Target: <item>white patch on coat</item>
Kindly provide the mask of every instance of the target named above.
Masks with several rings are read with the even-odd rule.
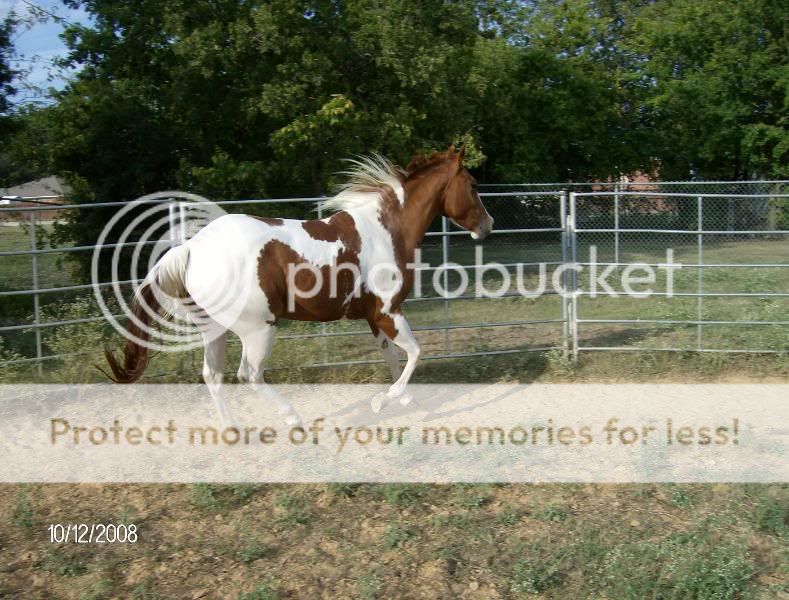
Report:
[[[382,312],[388,314],[391,310],[393,300],[403,287],[403,274],[399,271],[396,261],[393,241],[391,234],[383,225],[380,214],[381,209],[379,205],[369,204],[367,206],[351,209],[347,211],[353,218],[361,241],[359,256],[359,264],[363,285],[371,292],[380,298],[383,304]]]

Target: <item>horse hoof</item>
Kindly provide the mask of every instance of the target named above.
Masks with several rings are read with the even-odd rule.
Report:
[[[410,393],[406,392],[399,398],[399,402],[401,406],[406,406],[410,405],[413,401],[413,397]]]
[[[386,396],[382,393],[378,393],[372,398],[371,403],[371,408],[374,413],[379,413],[386,404],[387,400]]]

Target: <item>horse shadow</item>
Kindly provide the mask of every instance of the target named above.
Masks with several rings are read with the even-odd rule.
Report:
[[[371,400],[376,394],[387,391],[388,385],[383,384],[367,397],[349,404],[325,416],[325,418],[361,420],[368,426],[374,426],[393,418],[406,417],[426,412],[421,419],[426,422],[435,421],[470,412],[486,406],[491,407],[511,395],[513,391],[506,388],[492,397],[485,394],[486,398],[478,403],[466,403],[462,406],[453,408],[449,407],[458,396],[458,382],[450,383],[432,383],[422,374],[417,380],[409,386],[411,392],[418,388],[412,388],[420,383],[431,383],[431,394],[414,394],[414,402],[402,407],[397,400],[392,400],[378,413],[374,413],[371,408]],[[652,333],[648,328],[638,328],[630,327],[614,331],[596,332],[583,337],[584,345],[595,346],[620,345],[625,341],[631,343],[646,338]],[[551,367],[550,359],[544,353],[531,357],[528,363],[528,368],[505,384],[533,384],[549,371]],[[489,389],[502,384],[473,382],[482,389]],[[450,360],[457,366],[464,358]]]

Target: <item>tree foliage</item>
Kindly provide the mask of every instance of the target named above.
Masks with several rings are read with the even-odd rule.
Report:
[[[787,28],[787,4],[770,0],[743,0],[736,2],[713,0],[663,0],[646,5],[635,16],[626,35],[626,50],[639,57],[637,75],[650,84],[641,106],[659,133],[653,137],[655,153],[661,160],[662,171],[669,176],[685,177],[690,167],[702,177],[731,179],[755,177],[789,177],[789,32]]]
[[[345,157],[376,150],[405,163],[414,151],[440,147],[462,138],[479,148],[479,178],[489,181],[539,181],[606,178],[640,169],[670,177],[788,177],[787,94],[789,75],[785,6],[771,0],[561,0],[447,0],[432,2],[401,0],[240,0],[172,1],[66,0],[67,4],[82,7],[94,18],[90,26],[71,25],[64,34],[70,52],[65,62],[81,69],[51,106],[17,116],[24,125],[10,144],[16,162],[67,175],[76,186],[78,201],[130,199],[153,191],[175,187],[203,193],[213,198],[310,195],[329,191]]]
[[[11,38],[15,26],[15,22],[13,18],[9,16],[0,22],[0,115],[4,115],[9,110],[9,98],[15,91],[12,85],[14,79],[15,73],[11,66],[11,54],[13,50]]]
[[[16,74],[10,65],[11,61],[13,49],[12,41],[11,37],[15,27],[15,21],[12,16],[8,16],[2,21],[0,21],[0,135],[6,137],[12,133],[13,129],[11,121],[7,114],[10,107],[10,98],[15,93],[15,89],[12,85]]]

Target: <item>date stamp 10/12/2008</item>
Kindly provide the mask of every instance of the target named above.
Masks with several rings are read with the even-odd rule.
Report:
[[[50,543],[104,544],[117,543],[136,543],[138,539],[138,527],[134,524],[71,523],[73,524],[50,524],[47,528]]]

